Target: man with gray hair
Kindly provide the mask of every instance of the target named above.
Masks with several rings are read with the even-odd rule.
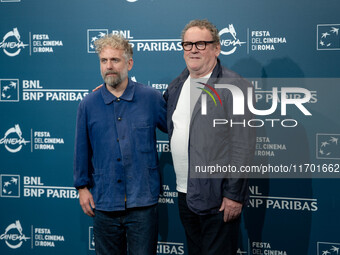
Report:
[[[241,106],[246,109],[244,115],[240,116],[233,115],[233,100],[231,92],[226,89],[218,89],[214,84],[221,83],[221,79],[228,79],[247,96],[247,90],[251,85],[234,72],[222,66],[218,57],[220,53],[220,39],[216,27],[207,20],[192,20],[184,29],[182,33],[182,43],[186,68],[176,79],[171,82],[164,96],[167,102],[167,122],[169,138],[176,177],[180,218],[185,230],[189,255],[219,255],[236,254],[237,250],[238,230],[240,222],[240,214],[248,196],[248,183],[246,179],[238,176],[217,175],[195,174],[195,167],[202,166],[207,168],[211,166],[231,166],[237,169],[244,165],[248,165],[254,153],[255,145],[255,129],[241,125],[251,119],[252,115],[245,105]],[[223,125],[214,126],[212,120],[221,118],[231,119],[240,125],[233,126]],[[199,99],[200,91],[206,91],[212,96],[206,97],[205,106]],[[219,98],[221,105],[216,105],[213,93]],[[208,112],[202,115],[202,109]]]
[[[156,254],[158,234],[158,213],[157,206],[160,189],[160,179],[158,157],[156,147],[156,127],[166,132],[166,113],[165,102],[160,93],[152,88],[133,81],[128,78],[128,73],[133,67],[133,50],[128,41],[122,37],[115,35],[108,35],[94,42],[99,56],[101,74],[105,82],[103,86],[85,97],[79,105],[77,115],[76,135],[74,161],[74,186],[79,190],[79,200],[84,213],[93,218],[93,225],[96,253],[104,255],[109,254],[149,255]]]

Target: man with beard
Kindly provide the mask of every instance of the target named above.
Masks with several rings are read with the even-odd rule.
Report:
[[[118,254],[143,255],[156,254],[157,245],[158,219],[157,204],[160,191],[160,179],[156,146],[156,127],[166,132],[166,110],[164,100],[159,92],[152,88],[133,81],[128,78],[128,71],[132,70],[133,62],[132,57],[133,53],[132,48],[128,41],[118,35],[110,35],[100,39],[95,42],[100,61],[100,70],[105,83],[101,88],[85,97],[78,107],[76,133],[74,163],[74,186],[79,190],[79,200],[84,213],[93,218],[94,226],[95,249],[97,254]]]

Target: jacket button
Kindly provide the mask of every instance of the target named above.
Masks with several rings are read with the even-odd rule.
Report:
[[[121,158],[117,158],[117,161],[121,161]]]
[[[120,102],[120,98],[116,98],[118,99],[115,101]]]
[[[118,117],[117,120],[120,121],[123,119],[120,117]]]
[[[121,183],[123,181],[121,180],[117,180],[117,183]]]

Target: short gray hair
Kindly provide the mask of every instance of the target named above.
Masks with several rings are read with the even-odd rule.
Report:
[[[96,51],[99,55],[104,48],[108,46],[114,48],[112,49],[117,49],[124,50],[124,54],[127,61],[128,60],[133,57],[133,51],[132,47],[129,43],[129,41],[122,36],[113,34],[108,34],[94,42],[96,49]]]
[[[181,35],[182,39],[183,42],[184,40],[184,36],[188,29],[192,28],[193,27],[198,27],[201,29],[207,29],[211,34],[213,39],[212,40],[216,43],[218,43],[220,40],[219,32],[217,28],[211,22],[206,19],[201,20],[197,19],[189,22],[184,28]]]

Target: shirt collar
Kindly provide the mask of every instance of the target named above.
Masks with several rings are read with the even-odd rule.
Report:
[[[135,87],[135,83],[129,79],[128,80],[128,84],[126,88],[121,97],[118,97],[122,100],[128,101],[132,101],[134,95]],[[117,100],[117,97],[115,96],[110,92],[108,90],[106,87],[106,86],[105,82],[101,89],[102,96],[104,100],[105,104],[109,104]]]

